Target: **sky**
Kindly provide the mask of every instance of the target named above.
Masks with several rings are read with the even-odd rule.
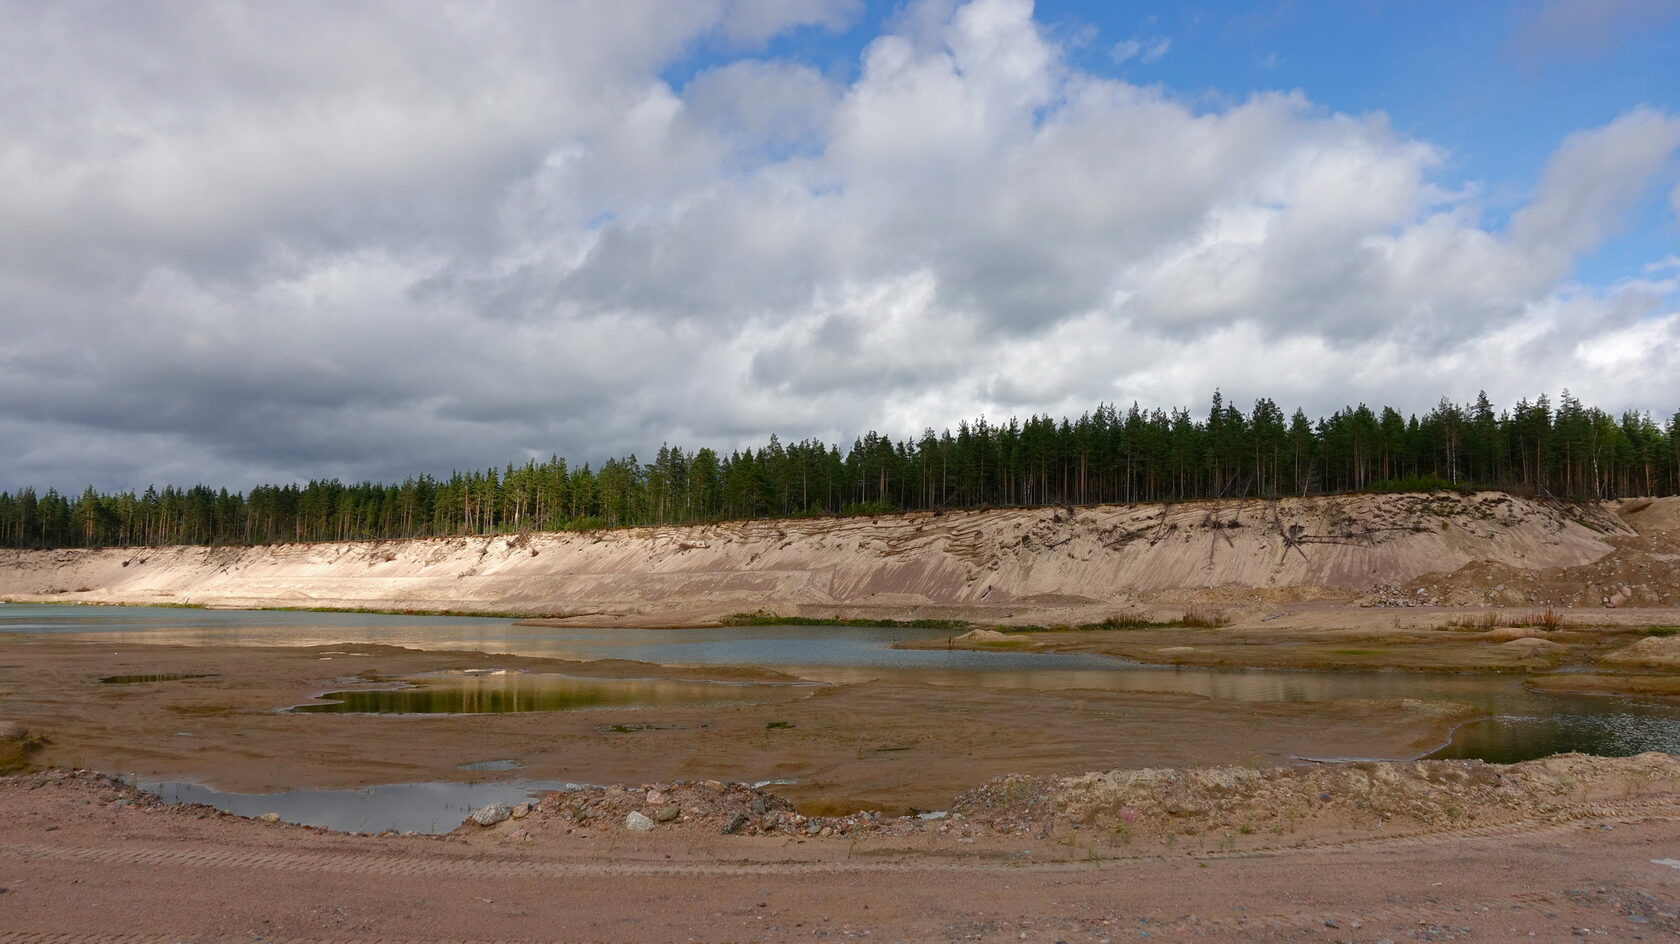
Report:
[[[810,437],[844,445],[869,428],[902,437],[976,416],[1077,415],[1100,403],[1204,409],[1214,389],[1241,406],[1263,396],[1317,415],[1363,401],[1418,412],[1486,390],[1498,405],[1566,389],[1591,405],[1672,415],[1680,397],[1680,0],[1145,2],[1057,0],[660,0],[153,2],[0,2],[0,346],[0,490],[385,479],[563,455],[582,462],[676,445],[728,449]]]

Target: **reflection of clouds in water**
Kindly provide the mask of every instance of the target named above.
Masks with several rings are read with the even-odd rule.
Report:
[[[378,832],[388,829],[438,834],[455,828],[474,810],[490,804],[521,804],[545,792],[579,790],[580,784],[562,781],[532,781],[491,783],[423,783],[391,784],[347,790],[297,790],[271,794],[246,794],[219,791],[204,785],[185,782],[142,782],[139,788],[156,793],[168,803],[201,803],[239,816],[256,817],[272,812],[287,822],[353,832]]]

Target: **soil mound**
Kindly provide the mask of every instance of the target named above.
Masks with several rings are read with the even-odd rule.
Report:
[[[1540,564],[1537,559],[1492,553],[1447,574],[1423,574],[1402,586],[1375,595],[1368,601],[1379,605],[1536,606],[1614,608],[1672,607],[1680,604],[1680,497],[1608,503],[1599,510],[1614,512],[1621,527],[1604,529],[1603,539],[1609,551],[1596,559],[1570,564]]]
[[[783,615],[894,618],[907,614],[963,619],[1060,619],[1188,593],[1231,596],[1233,601],[1331,598],[1384,590],[1488,560],[1512,572],[1581,567],[1613,552],[1613,539],[1634,534],[1607,506],[1527,500],[1497,493],[1432,493],[887,515],[877,517],[740,522],[684,527],[301,545],[0,552],[0,596],[17,599],[136,603],[181,602],[227,606],[322,606],[530,613],[587,623],[683,624],[715,620],[731,613],[769,609]]]
[[[1471,761],[1368,762],[1262,769],[1231,767],[1120,770],[1065,778],[1012,776],[995,780],[963,795],[952,809],[982,823],[1013,824],[1016,831],[1042,831],[1056,824],[1104,832],[1124,841],[1168,844],[1197,836],[1276,838],[1328,834],[1389,835],[1580,815],[1591,804],[1680,794],[1680,758],[1656,752],[1625,758],[1600,758],[1571,753],[1507,766]]]
[[[1602,658],[1602,662],[1614,665],[1675,671],[1680,670],[1680,637],[1651,637],[1627,647],[1608,654]]]

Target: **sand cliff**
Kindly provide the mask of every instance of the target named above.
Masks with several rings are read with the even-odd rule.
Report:
[[[599,531],[241,547],[168,547],[0,552],[0,597],[17,600],[265,606],[402,608],[540,614],[588,622],[695,623],[746,610],[845,616],[914,615],[982,619],[1091,613],[1218,587],[1279,601],[1370,591],[1491,559],[1517,569],[1568,568],[1596,561],[1612,551],[1610,540],[1633,532],[1608,506],[1527,500],[1498,493],[1440,493],[906,514],[874,517],[760,521]]]

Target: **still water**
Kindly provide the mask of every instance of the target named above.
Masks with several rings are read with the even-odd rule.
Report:
[[[574,660],[623,659],[662,665],[739,665],[771,668],[807,682],[848,683],[875,679],[935,686],[1177,693],[1238,702],[1293,702],[1409,698],[1466,702],[1490,717],[1461,727],[1452,741],[1432,757],[1472,757],[1507,762],[1572,750],[1613,756],[1656,750],[1680,754],[1680,705],[1621,697],[1556,695],[1530,692],[1519,677],[1498,675],[1209,669],[1149,666],[1098,655],[893,649],[894,643],[945,639],[951,634],[941,630],[799,626],[666,630],[522,626],[506,619],[392,616],[374,614],[30,605],[0,605],[0,633],[42,634],[66,641],[222,646],[310,646],[374,643],[430,650],[465,650]],[[339,704],[309,707],[313,711],[407,712],[501,710],[560,710],[597,705],[692,704],[692,699],[759,701],[808,694],[801,686],[738,686],[659,679],[602,680],[508,673],[498,682],[466,674],[452,680],[430,679],[415,687],[376,692],[340,692],[325,696]]]
[[[269,794],[249,794],[221,791],[199,784],[175,781],[140,781],[139,788],[159,795],[165,802],[204,804],[239,816],[256,817],[275,812],[282,821],[348,832],[412,831],[430,834],[446,832],[460,825],[475,809],[494,804],[515,805],[551,792],[576,791],[580,784],[558,781],[390,784],[357,789],[335,790],[295,790]]]

